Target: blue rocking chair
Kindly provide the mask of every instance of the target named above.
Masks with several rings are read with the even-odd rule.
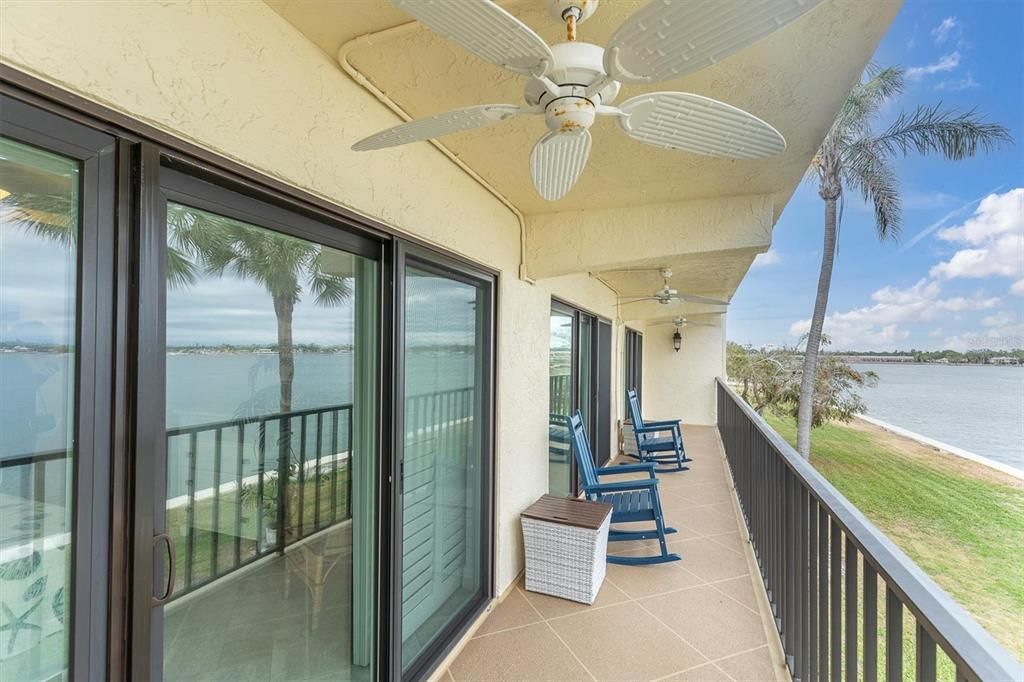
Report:
[[[637,454],[627,453],[631,458],[660,465],[669,465],[655,469],[660,473],[668,473],[688,470],[686,463],[693,461],[686,456],[680,426],[680,420],[643,421],[635,389],[628,389],[627,396],[629,410],[637,446]]]
[[[660,545],[660,554],[653,556],[630,557],[608,555],[607,562],[628,565],[645,565],[681,560],[679,555],[668,551],[665,535],[677,532],[675,528],[665,527],[658,489],[659,481],[655,476],[653,463],[641,463],[599,468],[595,466],[589,443],[579,410],[567,420],[584,493],[588,500],[604,502],[613,505],[611,524],[651,521],[656,525],[653,529],[632,531],[609,529],[609,542],[658,538]],[[643,471],[649,473],[649,478],[600,483],[599,476],[610,475]]]

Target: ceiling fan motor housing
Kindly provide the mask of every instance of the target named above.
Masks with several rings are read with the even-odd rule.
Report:
[[[582,42],[563,42],[551,46],[551,51],[554,58],[552,67],[547,78],[556,85],[559,97],[582,95],[585,89],[605,77],[603,62],[604,49],[600,46]],[[555,99],[544,80],[533,78],[527,82],[524,93],[525,100],[531,106],[548,104]],[[610,80],[591,100],[593,105],[610,104],[619,93],[620,83]]]

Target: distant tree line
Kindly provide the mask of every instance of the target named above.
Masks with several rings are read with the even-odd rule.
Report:
[[[795,347],[776,347],[756,349],[729,341],[726,356],[728,378],[751,407],[760,414],[771,413],[796,420],[798,415],[803,363],[803,351]],[[815,428],[831,421],[849,421],[855,414],[866,412],[866,406],[859,394],[859,389],[876,385],[879,377],[872,371],[860,372],[849,365],[840,355],[829,353],[821,355],[817,364],[813,405],[812,424]],[[823,336],[822,343],[827,344],[828,338]]]
[[[837,354],[847,356],[888,356],[911,357],[918,362],[935,362],[941,360],[945,360],[951,363],[982,364],[989,363],[993,357],[1010,357],[1015,358],[1019,361],[1024,361],[1024,349],[1018,348],[1010,350],[979,349],[962,352],[950,349],[929,351],[913,349],[907,350],[879,351],[845,351]]]

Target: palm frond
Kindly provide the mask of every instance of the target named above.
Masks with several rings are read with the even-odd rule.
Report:
[[[1003,144],[1012,142],[1012,136],[1004,126],[986,122],[972,110],[963,113],[952,110],[941,110],[941,103],[929,106],[919,106],[911,112],[904,112],[882,133],[874,137],[874,143],[890,155],[906,155],[912,151],[922,154],[939,153],[949,160],[959,160],[975,155],[980,149],[989,152]]]
[[[73,246],[78,240],[78,211],[74,196],[67,192],[48,193],[18,192],[9,195],[0,200],[0,214],[5,222],[9,222],[26,231],[34,233],[48,240],[60,243],[65,246]]]
[[[859,191],[864,201],[872,204],[874,210],[877,234],[882,241],[887,238],[898,239],[902,223],[902,206],[899,180],[884,147],[879,146],[870,139],[859,141],[847,149],[843,157],[842,166],[842,176],[844,184],[851,188]]]
[[[323,270],[322,251],[320,251],[309,261],[308,272],[308,283],[317,303],[326,306],[336,306],[350,298],[352,291],[350,279],[328,273]]]

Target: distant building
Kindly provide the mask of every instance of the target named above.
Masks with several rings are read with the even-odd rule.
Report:
[[[1000,356],[998,357],[994,357],[989,359],[989,364],[998,365],[1018,365],[1022,363],[1019,358],[1008,356]]]

